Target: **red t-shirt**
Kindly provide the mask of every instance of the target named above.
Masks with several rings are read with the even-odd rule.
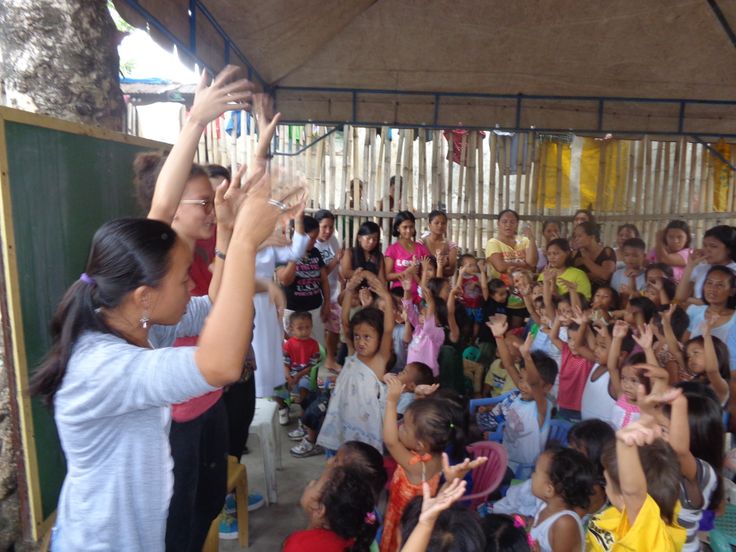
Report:
[[[300,339],[292,337],[284,342],[283,350],[284,356],[284,364],[290,367],[291,372],[301,371],[308,366],[313,366],[319,361],[320,355],[319,343],[314,339],[310,338],[306,339]]]
[[[573,355],[568,345],[565,343],[562,350],[559,377],[559,384],[557,402],[559,407],[576,411],[580,411],[583,393],[587,379],[594,363],[584,357]]]
[[[207,294],[212,277],[209,266],[214,255],[215,234],[208,240],[201,240],[196,242],[193,260],[190,270],[190,276],[194,283],[194,287],[191,293],[192,296],[202,296]],[[217,402],[222,394],[223,390],[219,389],[182,403],[172,405],[172,419],[177,422],[184,422],[192,420],[204,413]],[[173,346],[197,346],[198,336],[178,338]]]
[[[353,544],[353,539],[345,539],[330,530],[324,529],[312,529],[292,533],[286,540],[283,547],[282,552],[344,552],[347,548]]]

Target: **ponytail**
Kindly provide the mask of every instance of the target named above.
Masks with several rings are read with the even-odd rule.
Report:
[[[54,396],[62,384],[75,343],[84,332],[116,333],[105,321],[104,311],[119,306],[127,295],[141,285],[156,287],[166,275],[169,265],[169,255],[176,241],[176,235],[170,226],[160,221],[128,218],[108,222],[98,229],[93,238],[90,254],[85,271],[80,278],[69,287],[58,306],[51,323],[52,346],[49,353],[33,376],[30,387],[31,395],[40,396],[48,407],[52,408]]]
[[[323,486],[320,501],[324,508],[328,528],[339,536],[345,539],[354,539],[353,545],[348,550],[352,552],[368,552],[377,532],[377,522],[374,512],[375,505],[374,494],[369,483],[362,473],[352,468],[346,467],[332,467],[328,479]]]

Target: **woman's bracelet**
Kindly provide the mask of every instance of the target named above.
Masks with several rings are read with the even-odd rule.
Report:
[[[218,259],[219,258],[224,261],[226,258],[226,254],[222,251],[219,249],[215,249],[215,255]]]

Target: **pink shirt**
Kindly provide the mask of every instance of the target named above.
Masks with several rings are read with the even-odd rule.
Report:
[[[430,256],[429,250],[421,242],[414,242],[414,252],[407,251],[399,242],[395,242],[386,249],[385,257],[393,259],[394,263],[393,272],[397,273],[401,273],[411,266],[416,262],[421,261],[422,258]],[[417,287],[418,288],[417,282],[413,281],[411,291],[414,298],[418,297]],[[401,287],[401,283],[398,279],[391,282],[391,288]]]
[[[686,266],[674,266],[670,265],[672,269],[673,273],[673,279],[677,284],[681,280]],[[682,249],[676,253],[687,263],[690,255],[692,251],[691,249]],[[657,262],[656,249],[651,249],[646,258],[648,264]]]
[[[640,413],[638,406],[629,402],[625,395],[622,394],[616,402],[613,408],[611,419],[611,423],[616,430],[620,429],[633,422],[639,419]]]
[[[567,344],[563,342],[563,348],[561,354],[561,359],[559,377],[559,385],[557,402],[559,407],[580,412],[582,399],[586,383],[591,370],[594,363],[591,361],[581,356],[573,354]]]
[[[413,362],[422,362],[431,368],[434,376],[438,378],[439,374],[438,354],[445,338],[444,329],[436,324],[436,320],[434,315],[425,318],[424,323],[420,325],[415,306],[408,301],[404,300],[403,305],[406,310],[410,322],[414,328],[413,338],[408,347],[407,358],[407,364]]]

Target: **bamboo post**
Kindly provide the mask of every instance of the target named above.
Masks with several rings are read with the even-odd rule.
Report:
[[[326,145],[325,140],[321,140],[316,146],[317,166],[315,180],[320,190],[321,203],[321,207],[325,209],[331,209],[331,205],[328,188],[326,184],[326,166],[327,162],[326,153]],[[326,131],[323,127],[316,133],[321,136]]]
[[[557,142],[556,147],[557,145],[556,152],[557,153],[556,178],[557,183],[556,190],[556,200],[555,213],[558,217],[561,213],[562,195],[563,172],[562,167],[562,157],[563,145],[561,142]]]
[[[428,208],[429,202],[427,198],[429,191],[427,187],[427,178],[426,171],[427,167],[426,158],[426,131],[422,128],[419,132],[418,145],[418,181],[417,185],[418,197],[418,207],[420,212],[428,212],[432,208]]]
[[[364,184],[364,188],[363,193],[365,197],[361,204],[361,208],[362,210],[364,204],[366,209],[370,211],[374,209],[375,189],[375,184],[370,178],[372,151],[370,129],[366,128],[364,130],[363,145],[363,153],[361,177]]]
[[[454,164],[453,162],[455,134],[450,132],[448,135],[448,142],[447,165],[445,194],[445,209],[449,212],[452,208],[452,202],[453,180]]]
[[[521,206],[522,176],[523,172],[523,138],[524,134],[520,133],[515,134],[516,142],[516,160],[515,193],[515,200],[514,207],[518,212],[522,213]],[[513,141],[511,143],[513,146]]]
[[[544,214],[544,203],[539,201],[538,195],[540,187],[539,185],[542,172],[542,145],[536,133],[530,132],[530,137],[532,148],[529,159],[533,159],[533,165],[530,165],[530,178],[532,187],[529,201],[531,211],[541,214]],[[540,229],[540,225],[537,222],[537,233]]]
[[[369,128],[370,150],[369,199],[369,210],[376,210],[378,207],[378,201],[382,196],[383,186],[382,182],[378,180],[378,162],[382,153],[377,143],[377,133],[375,128]]]
[[[433,135],[432,144],[432,155],[431,159],[432,175],[432,183],[431,188],[432,192],[431,201],[431,205],[433,209],[438,209],[441,202],[441,168],[442,164],[440,160],[440,156],[442,135],[439,131],[432,130]]]
[[[477,178],[475,203],[473,206],[473,212],[481,215],[477,221],[476,232],[473,246],[477,256],[482,249],[484,220],[483,215],[488,212],[484,209],[484,184],[485,180],[484,151],[484,140],[481,140],[477,153],[478,157],[477,168]]]
[[[471,135],[467,173],[466,190],[464,201],[463,209],[465,216],[463,224],[465,233],[465,248],[470,251],[474,251],[476,215],[477,211],[475,208],[475,186],[477,175],[477,159],[478,143],[479,137],[478,132],[474,131]]]
[[[392,146],[389,127],[384,126],[382,129],[382,139],[385,143],[383,163],[383,176],[385,191],[383,211],[391,212],[398,203],[398,197],[397,192],[399,184],[397,178],[395,179],[394,190],[394,208],[390,207],[389,191],[391,171],[391,160]],[[388,219],[384,219],[383,224],[383,239],[382,241],[384,249],[387,247],[391,240],[391,223]]]
[[[416,207],[414,200],[414,172],[413,168],[414,162],[414,148],[413,129],[405,129],[405,146],[403,175],[406,192],[405,193],[407,209],[414,210]]]
[[[455,213],[462,214],[462,198],[464,194],[465,180],[467,172],[467,160],[469,145],[468,138],[469,134],[464,134],[461,140],[460,167],[459,165],[455,209]],[[447,226],[452,228],[451,235],[456,236],[463,241],[462,230],[462,219],[455,219]]]

